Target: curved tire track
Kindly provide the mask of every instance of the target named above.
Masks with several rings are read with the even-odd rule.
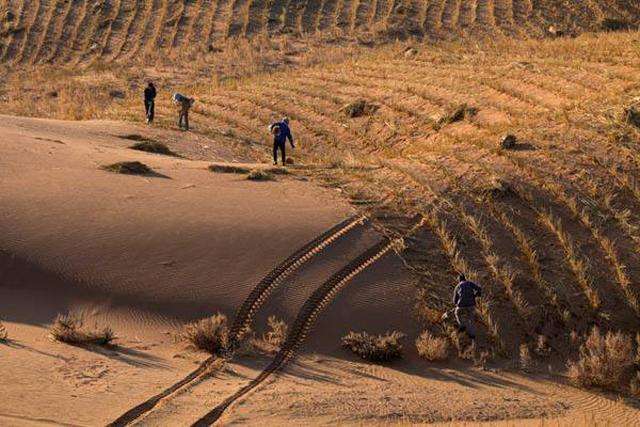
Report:
[[[324,308],[350,280],[386,254],[393,248],[395,241],[384,239],[364,252],[332,276],[309,297],[300,310],[296,318],[289,334],[281,349],[270,364],[254,379],[193,424],[192,427],[210,426],[218,420],[231,405],[257,387],[269,377],[283,368],[286,364],[292,360],[312,327],[318,315]]]
[[[332,243],[356,227],[366,223],[367,218],[363,216],[351,217],[336,225],[297,250],[262,279],[245,300],[237,313],[230,331],[232,351],[241,334],[249,328],[255,314],[271,293],[283,280]],[[129,410],[108,425],[110,427],[126,426],[150,411],[161,401],[167,398],[208,371],[212,365],[215,357],[209,357],[193,371],[179,381],[161,392]]]
[[[267,275],[261,281],[252,291],[236,314],[230,333],[233,348],[244,332],[248,330],[258,309],[281,282],[308,261],[328,246],[357,226],[362,225],[367,221],[364,216],[349,218],[330,229],[295,252]]]

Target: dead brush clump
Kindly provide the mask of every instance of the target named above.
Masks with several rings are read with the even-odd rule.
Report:
[[[578,360],[568,362],[568,378],[576,385],[584,387],[597,387],[605,389],[615,389],[620,385],[620,381],[624,374],[634,364],[633,346],[630,338],[621,332],[608,332],[603,335],[595,326],[580,349]]]
[[[96,327],[89,329],[85,327],[85,323],[83,317],[67,314],[59,314],[49,329],[49,334],[54,340],[70,344],[81,345],[86,345],[90,344],[106,346],[112,343],[117,338],[111,328],[107,327],[100,329]]]
[[[388,362],[402,357],[402,348],[401,339],[405,337],[403,333],[396,331],[382,335],[371,335],[366,332],[357,333],[352,331],[341,339],[342,346],[350,350],[363,359],[373,362]]]
[[[374,114],[379,108],[379,106],[362,99],[359,99],[344,106],[337,111],[342,113],[349,118],[355,118]]]
[[[286,340],[288,332],[288,324],[282,320],[277,319],[276,316],[270,316],[267,321],[268,327],[268,331],[264,333],[261,338],[255,338],[251,340],[251,345],[255,351],[268,355],[272,355],[278,352]]]
[[[251,170],[247,176],[247,180],[254,181],[273,181],[275,180],[274,176],[270,172],[263,170],[257,169],[253,169],[255,170]]]
[[[629,106],[624,109],[624,120],[625,122],[638,128],[640,128],[640,101]]]
[[[210,172],[217,173],[240,174],[249,174],[250,170],[244,167],[232,165],[217,164],[213,164],[208,167]]]
[[[632,378],[629,385],[629,390],[632,395],[637,398],[640,398],[640,371],[637,371],[633,377]]]
[[[462,104],[456,105],[450,108],[443,114],[435,118],[433,126],[434,130],[439,130],[448,125],[475,116],[478,111],[476,107],[472,107],[465,103],[466,104]]]
[[[519,348],[519,366],[522,371],[527,372],[531,372],[534,367],[534,362],[529,346],[526,344],[521,344]]]
[[[449,355],[450,344],[447,338],[435,336],[435,335],[428,331],[424,331],[416,340],[415,344],[419,355],[423,358],[431,362],[444,361],[448,359]]]
[[[268,168],[264,170],[266,172],[273,175],[287,175],[290,173],[286,168],[282,167],[271,167],[273,168]]]
[[[170,156],[179,157],[179,155],[173,151],[163,143],[155,141],[148,140],[144,141],[140,141],[128,148],[155,154],[167,155]]]
[[[8,339],[8,333],[4,325],[0,321],[0,342],[6,342]]]
[[[215,356],[221,356],[229,349],[229,331],[226,315],[219,313],[208,318],[202,319],[193,323],[186,325],[179,337],[182,341],[187,343],[188,348],[198,351],[203,351],[211,354]]]
[[[605,18],[601,23],[601,29],[605,31],[615,32],[616,31],[629,31],[638,28],[630,22],[625,20],[614,18]]]
[[[126,161],[122,162],[119,162],[109,165],[101,167],[107,171],[115,173],[133,175],[141,175],[145,176],[154,174],[153,170],[146,165],[138,161]]]

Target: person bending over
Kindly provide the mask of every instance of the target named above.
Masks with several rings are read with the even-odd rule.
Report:
[[[289,125],[289,119],[285,116],[280,122],[274,123],[269,126],[269,132],[274,136],[273,145],[273,153],[274,165],[277,165],[278,151],[281,152],[283,167],[286,162],[286,141],[288,138],[292,149],[295,148],[294,142]]]
[[[188,113],[189,115],[189,110],[194,104],[195,100],[179,93],[174,93],[172,98],[174,103],[180,107],[178,122],[178,126],[180,129],[189,130],[189,120]]]
[[[476,298],[480,297],[482,293],[481,287],[474,283],[467,280],[464,274],[459,274],[459,281],[454,290],[453,297],[453,301],[455,308],[455,318],[460,330],[466,332],[471,340],[475,340],[476,332],[475,330],[474,319],[476,307]]]

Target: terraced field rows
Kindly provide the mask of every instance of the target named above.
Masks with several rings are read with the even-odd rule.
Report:
[[[211,45],[230,37],[252,37],[262,34],[292,33],[296,35],[324,33],[340,34],[349,37],[368,32],[438,36],[459,34],[464,31],[495,34],[541,35],[550,24],[561,25],[566,21],[572,21],[571,31],[596,27],[605,16],[640,22],[640,8],[632,5],[623,7],[604,0],[591,0],[584,9],[567,2],[517,0],[154,0],[147,2],[139,0],[17,0],[8,2],[5,9],[12,13],[9,31],[0,32],[3,62],[22,63],[85,61],[97,58],[124,61],[151,55],[155,57],[190,55],[200,55],[209,52]]]
[[[373,213],[381,206],[375,200],[396,201],[400,212],[423,214],[443,244],[440,257],[451,260],[447,269],[465,270],[488,287],[488,298],[482,311],[486,335],[498,351],[514,351],[519,343],[544,334],[560,350],[566,344],[564,330],[582,330],[590,323],[632,330],[639,323],[640,259],[635,255],[640,247],[640,218],[634,214],[640,207],[638,166],[640,157],[633,147],[611,141],[590,115],[607,105],[616,105],[631,83],[640,79],[640,63],[635,59],[621,65],[604,59],[572,63],[533,57],[524,65],[499,56],[481,66],[439,53],[427,53],[411,59],[377,58],[276,76],[232,89],[223,89],[207,100],[207,113],[218,118],[240,135],[260,140],[260,132],[253,132],[274,117],[288,114],[309,158],[327,161],[347,155],[380,166],[372,169],[333,168],[317,174],[341,187],[356,200],[374,200],[367,208]],[[351,120],[338,111],[343,105],[360,97],[380,105],[374,115]],[[434,123],[454,106],[464,103],[477,108],[476,114],[436,130]],[[500,135],[513,130],[523,143],[517,151],[496,149]],[[428,271],[424,280],[444,275],[443,267],[426,260],[412,262],[416,271]],[[599,89],[604,85],[610,90],[605,94]],[[276,102],[286,96],[288,103]]]

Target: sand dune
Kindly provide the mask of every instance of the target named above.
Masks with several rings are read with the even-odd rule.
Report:
[[[3,142],[0,148],[0,312],[14,342],[1,350],[11,366],[4,375],[2,414],[22,414],[90,424],[106,422],[129,405],[129,399],[139,399],[175,378],[201,357],[189,356],[187,360],[173,358],[180,351],[166,333],[173,331],[175,324],[221,311],[231,316],[258,280],[274,265],[298,247],[350,214],[350,208],[329,192],[290,177],[280,177],[277,182],[255,183],[233,174],[213,174],[206,169],[208,163],[144,153],[124,148],[131,143],[113,135],[122,132],[147,133],[146,129],[101,122],[74,124],[3,117]],[[85,312],[91,321],[113,325],[125,350],[95,354],[48,341],[45,330],[39,326],[49,324],[58,312]],[[99,166],[123,160],[140,160],[167,178],[120,175],[100,170]],[[72,398],[74,388],[79,388],[85,402],[75,403],[68,416],[60,417],[61,401]],[[202,142],[188,135],[174,149],[186,154]],[[92,403],[90,396],[102,388],[116,392],[112,399]],[[131,376],[143,373],[145,386],[127,391]],[[51,408],[33,406],[36,402],[46,402]],[[152,345],[138,341],[150,336]],[[31,388],[28,399],[20,399]]]
[[[348,213],[348,208],[330,195],[293,179],[284,178],[277,183],[253,183],[234,175],[209,173],[205,163],[137,152],[119,147],[120,141],[106,133],[111,125],[96,123],[94,130],[104,129],[101,142],[79,143],[72,134],[58,133],[60,124],[56,123],[39,141],[25,131],[9,131],[2,147],[2,240],[0,244],[7,257],[15,257],[11,264],[15,280],[23,280],[22,270],[34,268],[71,283],[60,292],[95,295],[101,300],[147,307],[167,315],[193,319],[218,309],[230,314],[264,272],[299,245],[340,220]],[[137,158],[168,178],[152,178],[118,175],[99,170],[100,165]],[[328,202],[319,204],[324,196]]]
[[[279,176],[276,182],[251,182],[236,174],[212,174],[203,159],[244,161],[247,167],[263,167],[248,157],[235,157],[226,145],[189,134],[159,131],[112,122],[73,123],[4,117],[0,132],[7,137],[0,146],[0,313],[10,333],[10,341],[0,347],[3,364],[0,409],[1,425],[104,425],[179,380],[202,363],[206,356],[185,351],[172,335],[180,324],[221,310],[231,317],[264,275],[300,247],[354,212],[337,194],[291,176]],[[298,359],[290,358],[263,382],[229,406],[220,419],[223,424],[375,424],[490,421],[509,419],[550,419],[562,426],[579,420],[632,425],[639,415],[632,405],[566,387],[558,378],[539,374],[532,377],[477,368],[458,362],[441,369],[418,358],[412,341],[422,329],[412,310],[415,299],[415,278],[395,253],[390,250],[328,297],[301,337]],[[257,310],[253,327],[260,334],[268,316],[274,314],[292,325],[321,285],[359,256],[386,241],[368,221],[355,226],[291,272]],[[137,425],[190,425],[259,377],[273,359],[258,356],[238,357],[214,375],[193,381],[135,421]],[[50,341],[44,328],[58,312],[83,312],[91,323],[112,325],[119,337],[116,348],[75,347]],[[406,333],[404,358],[386,367],[365,363],[340,347],[340,338],[350,330],[380,333],[393,329]],[[121,136],[135,134],[164,141],[183,158],[143,153],[126,148],[132,143]],[[160,175],[147,177],[113,174],[99,166],[123,160],[141,160]]]

